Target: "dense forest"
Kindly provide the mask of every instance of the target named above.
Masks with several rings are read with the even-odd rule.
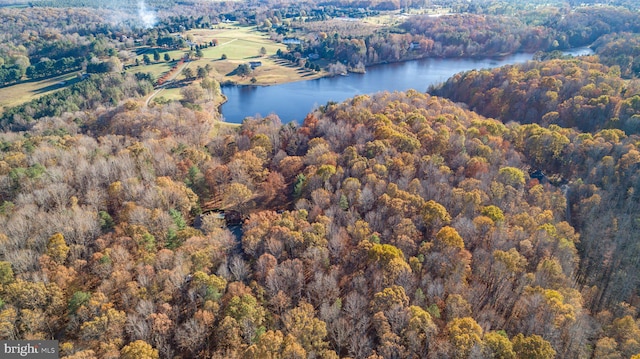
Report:
[[[73,358],[147,352],[166,357],[350,356],[355,357],[492,357],[579,357],[604,353],[628,357],[638,353],[635,299],[637,295],[632,258],[635,194],[640,160],[634,139],[617,130],[603,130],[590,135],[555,126],[505,124],[476,115],[446,100],[413,92],[360,97],[309,115],[301,126],[281,125],[276,117],[247,120],[239,130],[208,137],[213,119],[174,104],[147,110],[131,100],[82,123],[75,114],[40,119],[28,132],[2,135],[2,254],[2,335],[6,338],[60,337],[64,354]],[[567,161],[582,165],[573,170],[583,180],[570,183],[569,191],[530,178],[525,171],[537,162]],[[197,229],[189,221],[211,198],[247,216],[240,243],[212,213],[204,215]],[[611,201],[618,200],[627,216],[612,211]]]
[[[620,76],[619,66],[608,67],[598,62],[596,58],[582,57],[577,59],[557,59],[512,66],[507,66],[491,70],[476,70],[456,75],[430,92],[434,94],[447,97],[457,102],[464,102],[472,109],[483,115],[500,119],[504,122],[515,121],[522,123],[556,124],[565,127],[575,127],[586,132],[591,132],[605,128],[619,128],[630,134],[640,131],[637,114],[640,88],[638,80],[624,81]]]
[[[548,52],[527,63],[459,74],[425,93],[414,91],[357,96],[342,103],[328,103],[308,114],[302,123],[282,123],[277,116],[246,118],[239,127],[221,125],[218,112],[202,110],[214,90],[194,84],[187,86],[182,101],[148,102],[144,98],[154,90],[150,74],[111,71],[84,76],[73,85],[16,107],[3,109],[0,125],[0,339],[58,339],[62,358],[640,358],[640,245],[640,96],[637,12],[612,7],[522,8],[508,0],[493,8],[483,0],[472,13],[433,17],[416,15],[386,33],[333,18],[299,22],[306,32],[306,50],[292,47],[290,55],[311,50],[354,65],[425,56],[467,56],[556,49],[592,44],[596,55],[574,58]],[[107,10],[33,8],[0,10],[13,22],[0,25],[2,69],[21,71],[21,77],[48,76],[70,58],[111,60],[128,57],[134,35],[145,43],[171,36],[172,29],[207,26],[226,14],[189,16],[190,9],[163,17],[153,29],[102,22]],[[278,11],[257,6],[228,13],[261,22],[302,16],[291,3],[282,2]],[[326,5],[352,12],[361,2],[334,1]],[[376,7],[397,6],[394,1],[378,1]],[[508,19],[508,9],[528,16]],[[470,6],[468,2],[448,2],[453,7]]]
[[[580,229],[582,243],[578,246],[583,256],[579,281],[584,284],[606,283],[607,287],[598,289],[598,301],[591,304],[597,309],[618,299],[631,300],[637,296],[638,280],[630,274],[638,272],[635,260],[626,260],[637,256],[634,234],[637,223],[632,218],[637,211],[634,184],[637,180],[634,166],[629,163],[620,167],[616,158],[629,160],[635,164],[635,151],[616,149],[615,143],[624,143],[628,135],[633,142],[639,130],[640,90],[638,80],[624,81],[620,78],[620,68],[616,65],[610,68],[595,62],[593,58],[529,62],[520,66],[510,66],[491,71],[474,71],[456,76],[431,92],[465,103],[480,113],[500,119],[504,122],[537,123],[558,130],[562,127],[574,127],[584,131],[581,142],[594,147],[576,157],[583,150],[558,131],[545,134],[537,130],[531,133],[538,141],[538,151],[551,151],[552,156],[535,153],[530,157],[530,163],[536,168],[541,168],[570,182],[571,222]],[[601,152],[602,148],[594,142],[593,133],[610,134],[609,150]],[[614,221],[615,225],[605,225],[599,221],[593,222],[592,217]],[[615,167],[615,174],[603,172],[606,162]],[[606,258],[618,258],[612,263]]]
[[[636,78],[640,77],[640,35],[635,33],[622,32],[607,35],[600,38],[593,44],[594,50],[603,64],[610,66],[619,66],[622,78]]]
[[[117,24],[108,20],[114,13],[84,9],[48,9],[35,8],[26,10],[14,9],[0,9],[0,14],[4,20],[0,25],[0,86],[10,85],[25,79],[35,80],[86,69],[88,64],[95,63],[102,59],[109,58],[120,63],[128,60],[134,56],[130,49],[134,46],[133,39],[127,42],[121,41],[123,35],[142,34],[123,23]],[[120,64],[118,70],[122,70]]]

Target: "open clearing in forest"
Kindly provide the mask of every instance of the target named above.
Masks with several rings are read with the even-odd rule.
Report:
[[[138,72],[149,73],[156,79],[160,78],[160,77],[171,69],[173,62],[160,62],[156,63],[153,63],[149,65],[134,66],[127,69],[127,72],[134,73]]]
[[[202,49],[203,55],[201,59],[194,61],[192,69],[210,64],[213,69],[211,75],[222,83],[229,81],[240,84],[251,84],[251,77],[256,79],[255,85],[269,85],[317,78],[321,77],[323,73],[314,73],[295,66],[287,66],[275,56],[278,49],[285,51],[287,47],[285,44],[278,43],[270,39],[266,33],[258,31],[254,26],[242,26],[223,24],[213,29],[197,29],[186,32],[186,36],[191,35],[195,43],[207,43],[215,39],[219,42],[217,46]],[[255,68],[251,75],[243,77],[232,74],[239,65],[257,60],[263,65]],[[264,46],[267,55],[261,56],[260,50]],[[222,61],[222,55],[226,55],[226,59]]]
[[[217,41],[217,45],[202,49],[202,57],[191,62],[190,68],[195,72],[198,67],[203,67],[209,64],[213,70],[209,74],[221,83],[252,84],[251,79],[255,77],[255,85],[269,85],[318,78],[323,76],[323,72],[317,73],[300,68],[278,58],[275,55],[278,50],[286,50],[288,46],[271,40],[265,32],[258,31],[255,26],[242,26],[232,23],[224,23],[210,29],[195,29],[184,32],[180,35],[196,44],[208,44],[213,41]],[[171,69],[169,64],[161,60],[160,62],[131,68],[127,71],[138,72],[150,72],[157,78]],[[235,69],[240,65],[253,61],[259,61],[262,65],[255,68],[251,75],[242,77],[234,74]],[[173,59],[177,59],[187,54],[188,50],[175,50],[168,52]],[[184,75],[178,75],[175,80],[185,80]],[[267,53],[262,57],[260,51],[263,46]],[[152,56],[153,51],[149,49],[145,54]],[[159,49],[162,60],[165,54]],[[142,55],[138,55],[138,59],[142,60]],[[221,58],[225,55],[226,59]]]
[[[375,16],[370,16],[362,19],[361,21],[365,23],[370,24],[381,26],[381,27],[396,26],[400,24],[406,20],[407,16],[402,14],[398,11],[390,11],[388,12],[384,12],[379,15]]]
[[[42,80],[28,81],[14,85],[0,88],[0,107],[4,108],[16,106],[28,101],[55,91],[65,87],[77,81],[78,78],[75,72],[67,74],[53,77]]]

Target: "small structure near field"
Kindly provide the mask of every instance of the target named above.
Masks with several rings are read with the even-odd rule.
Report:
[[[297,38],[284,38],[282,41],[282,43],[289,45],[296,45],[301,44],[301,40]]]

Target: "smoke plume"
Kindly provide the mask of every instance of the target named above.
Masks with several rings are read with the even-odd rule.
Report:
[[[139,17],[142,22],[143,26],[146,28],[150,28],[154,26],[156,24],[157,20],[155,13],[151,11],[147,10],[146,5],[144,1],[140,1],[138,4],[138,13]]]

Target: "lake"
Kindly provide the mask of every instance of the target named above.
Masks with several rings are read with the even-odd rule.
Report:
[[[516,54],[497,59],[450,59],[432,58],[380,65],[368,67],[366,74],[354,74],[269,86],[223,86],[222,91],[229,100],[220,109],[225,121],[240,124],[245,117],[258,115],[265,116],[275,112],[284,123],[292,121],[301,122],[307,114],[315,108],[330,101],[340,102],[360,94],[368,94],[383,91],[404,91],[411,89],[426,91],[429,86],[443,82],[456,73],[477,69],[485,69],[526,62],[532,59],[533,54]],[[587,47],[568,50],[563,53],[574,56],[586,55],[594,53]]]

